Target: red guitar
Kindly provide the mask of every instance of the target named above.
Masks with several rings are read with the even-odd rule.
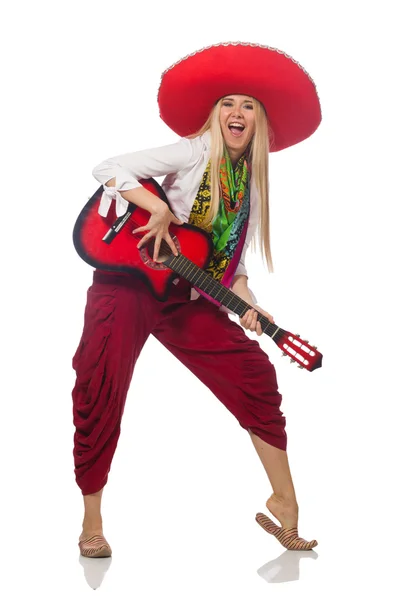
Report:
[[[172,285],[178,274],[241,317],[252,307],[247,303],[204,271],[209,262],[213,246],[211,238],[205,231],[186,223],[182,226],[171,224],[169,230],[179,254],[177,258],[163,239],[157,263],[152,260],[154,242],[153,238],[138,250],[137,239],[141,234],[132,235],[132,230],[145,225],[151,216],[148,212],[130,203],[126,213],[121,218],[116,216],[113,202],[106,218],[99,215],[98,209],[103,190],[102,185],[85,205],[74,226],[73,235],[74,246],[82,259],[93,267],[104,270],[128,272],[140,278],[149,288],[152,294],[161,301],[165,301]],[[315,346],[270,322],[264,315],[258,314],[258,319],[264,333],[271,337],[283,352],[283,356],[289,356],[292,362],[296,362],[300,368],[312,371],[322,366],[322,355]],[[166,195],[160,185],[153,179],[139,181],[142,185],[169,205]]]

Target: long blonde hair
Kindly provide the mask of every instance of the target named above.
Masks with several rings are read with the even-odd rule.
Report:
[[[252,176],[258,191],[260,207],[259,232],[260,247],[262,258],[265,255],[269,272],[273,272],[273,265],[270,244],[269,190],[269,145],[271,141],[272,132],[267,119],[264,106],[253,97],[253,102],[255,121],[255,132],[249,146],[248,161],[251,166]],[[211,167],[210,171],[211,201],[210,208],[203,225],[207,225],[215,219],[219,209],[221,189],[219,176],[221,160],[225,150],[225,145],[221,129],[219,116],[222,101],[222,97],[214,106],[207,120],[200,130],[187,137],[194,138],[202,135],[210,129],[211,137]],[[211,185],[215,180],[219,184],[214,186]],[[256,240],[254,240],[254,248],[256,245]]]

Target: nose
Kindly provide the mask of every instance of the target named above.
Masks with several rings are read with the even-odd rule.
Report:
[[[240,118],[242,117],[242,113],[241,108],[237,107],[235,107],[233,111],[233,116],[237,118],[237,117]]]

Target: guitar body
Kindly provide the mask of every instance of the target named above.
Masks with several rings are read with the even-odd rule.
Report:
[[[107,271],[115,271],[129,273],[140,278],[149,288],[151,292],[158,300],[163,301],[167,299],[172,283],[178,276],[175,271],[162,263],[153,262],[149,243],[138,250],[137,245],[142,234],[133,235],[132,231],[137,228],[146,225],[151,216],[149,212],[131,204],[129,208],[131,216],[110,243],[105,243],[104,239],[117,218],[113,201],[106,217],[99,215],[98,210],[103,190],[102,185],[90,199],[82,210],[75,224],[73,232],[73,241],[77,252],[82,259],[95,268]],[[211,238],[206,232],[194,226],[187,224],[179,226],[171,223],[169,232],[179,252],[203,269],[207,266],[211,255],[213,246]],[[162,187],[153,179],[139,181],[143,186],[170,206]]]

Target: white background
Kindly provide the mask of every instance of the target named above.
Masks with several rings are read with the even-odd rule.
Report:
[[[2,179],[2,424],[1,563],[0,592],[3,597],[88,598],[108,568],[98,594],[105,598],[239,599],[288,598],[348,598],[353,593],[395,598],[395,445],[395,280],[396,66],[395,24],[390,13],[394,2],[224,1],[137,3],[133,0],[12,3],[2,13],[1,173]],[[75,381],[70,362],[79,340],[91,268],[79,259],[72,244],[72,227],[82,207],[98,186],[90,173],[97,163],[116,154],[169,143],[178,138],[159,118],[156,99],[161,73],[186,54],[220,41],[248,41],[278,47],[298,60],[316,81],[324,120],[311,139],[271,157],[271,237],[276,274],[270,276],[258,256],[248,254],[249,281],[261,304],[282,327],[310,340],[324,355],[323,368],[311,373],[296,369],[267,336],[259,340],[276,367],[289,439],[288,451],[300,508],[300,534],[320,541],[313,558],[286,551],[254,522],[256,511],[263,511],[271,489],[248,435],[212,394],[153,339],[148,341],[137,364],[126,407],[121,436],[104,497],[104,531],[114,550],[112,561],[79,561],[77,544],[82,518],[82,499],[73,475],[71,390]]]

